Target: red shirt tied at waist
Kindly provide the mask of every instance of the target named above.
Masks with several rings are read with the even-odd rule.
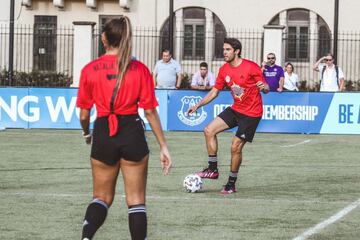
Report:
[[[117,55],[105,55],[91,62],[82,69],[77,99],[77,108],[91,109],[95,103],[97,113],[97,117],[108,117],[109,127],[109,135],[112,136],[116,135],[118,126],[117,115],[132,115],[138,113],[138,108],[148,109],[152,109],[158,106],[154,90],[154,85],[152,77],[147,67],[139,61],[132,60],[128,70],[125,75],[120,86],[117,96],[115,99],[113,112],[110,112],[110,106],[111,98],[117,79]]]

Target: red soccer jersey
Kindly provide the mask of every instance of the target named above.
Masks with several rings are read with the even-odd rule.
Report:
[[[226,85],[230,87],[234,102],[231,108],[236,111],[242,114],[252,117],[261,117],[263,111],[262,102],[262,98],[260,93],[256,85],[257,82],[260,81],[266,84],[263,74],[259,66],[255,63],[246,59],[242,59],[241,65],[234,67],[228,63],[226,63],[220,68],[216,83],[214,87],[219,90],[222,90]]]
[[[105,55],[87,64],[82,70],[77,100],[77,107],[85,109],[90,109],[95,103],[98,117],[110,116],[110,104],[111,98],[117,79],[117,55]],[[123,115],[138,114],[138,107],[146,109],[152,109],[157,107],[158,105],[155,95],[153,79],[147,67],[142,63],[133,59],[122,81],[114,106],[114,113],[118,115]]]

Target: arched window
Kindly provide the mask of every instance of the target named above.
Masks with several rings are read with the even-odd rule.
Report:
[[[183,56],[184,59],[197,59],[202,60],[205,56],[205,8],[183,8],[184,19],[184,23]]]
[[[286,25],[286,32],[283,39],[285,44],[285,61],[296,61],[300,62],[305,61],[310,61],[310,58],[319,58],[323,56],[327,53],[331,51],[331,36],[329,28],[325,21],[317,14],[317,29],[310,29],[310,11],[305,9],[293,9],[282,12],[282,18],[280,21],[280,14],[278,14],[270,20],[269,25]],[[316,52],[310,53],[310,45],[315,46]],[[317,35],[310,35],[311,32],[317,32]]]
[[[279,14],[278,14],[274,17],[273,18],[269,23],[269,25],[279,25],[280,21],[279,16]]]
[[[214,50],[215,48],[214,57],[215,59],[219,59],[219,58],[223,59],[223,43],[226,36],[227,35],[226,30],[224,26],[220,20],[215,14],[214,16],[214,24],[215,32],[214,30],[215,40],[215,45]]]
[[[168,34],[169,36],[169,20],[167,20],[164,24],[162,28],[161,27],[160,36],[160,47],[159,56],[161,59],[162,55],[162,50],[165,49],[169,49],[170,46],[169,41]]]
[[[205,12],[205,8],[195,7],[190,7],[188,8],[183,8],[183,32],[181,33],[174,27],[174,39],[181,37],[181,52],[184,60],[204,60],[205,56],[205,51],[206,41],[214,41],[211,48],[213,52],[210,54],[215,58],[222,58],[223,56],[222,50],[223,46],[223,41],[226,35],[226,31],[224,26],[219,18],[213,12],[211,21],[207,21]],[[169,31],[169,19],[167,19],[161,29],[160,34],[160,50],[165,48],[169,48],[169,41],[168,37]],[[207,22],[213,22],[213,36],[209,36],[209,33],[206,32],[207,26],[206,27]],[[174,18],[174,24],[176,21]]]
[[[289,10],[287,13],[287,28],[288,38],[286,48],[286,60],[291,61],[308,60],[309,56],[309,10],[296,9],[294,10]]]
[[[318,33],[318,58],[319,58],[326,55],[327,53],[331,52],[331,37],[330,32],[324,20],[319,16],[318,17],[319,28]]]

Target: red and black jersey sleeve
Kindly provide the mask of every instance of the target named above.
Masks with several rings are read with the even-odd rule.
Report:
[[[146,66],[142,65],[140,73],[140,83],[141,85],[139,99],[139,107],[145,109],[153,109],[157,107],[158,103],[156,99],[155,92],[154,82],[149,70]]]
[[[262,72],[260,67],[256,64],[253,64],[251,67],[251,78],[254,79],[254,80],[256,84],[259,80],[260,81],[266,85],[267,85],[267,83],[264,77],[263,72]]]
[[[91,109],[93,106],[94,102],[92,94],[92,87],[90,82],[87,77],[86,67],[81,72],[80,82],[77,97],[77,102],[76,104],[78,108],[87,109]]]
[[[225,65],[223,65],[219,70],[218,77],[217,75],[216,81],[214,87],[219,90],[221,90],[225,87],[226,83],[225,79],[224,68]]]

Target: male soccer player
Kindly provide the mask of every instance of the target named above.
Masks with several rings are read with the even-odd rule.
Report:
[[[219,93],[226,85],[230,87],[234,102],[232,106],[227,108],[214,119],[204,130],[208,154],[208,167],[202,171],[197,173],[201,178],[217,179],[219,176],[217,165],[217,155],[218,147],[217,134],[231,128],[238,126],[237,131],[232,141],[231,150],[231,163],[229,177],[227,183],[221,191],[222,194],[230,194],[236,192],[235,183],[237,179],[238,171],[242,161],[242,150],[246,142],[252,142],[256,129],[261,118],[263,110],[262,105],[262,99],[260,91],[265,93],[269,92],[269,87],[264,78],[260,67],[254,62],[241,58],[241,54],[242,46],[239,40],[232,38],[225,38],[223,48],[224,59],[226,62],[220,69],[215,85],[209,93],[195,106],[189,108],[188,113],[191,114],[201,107],[207,104],[217,97]]]

